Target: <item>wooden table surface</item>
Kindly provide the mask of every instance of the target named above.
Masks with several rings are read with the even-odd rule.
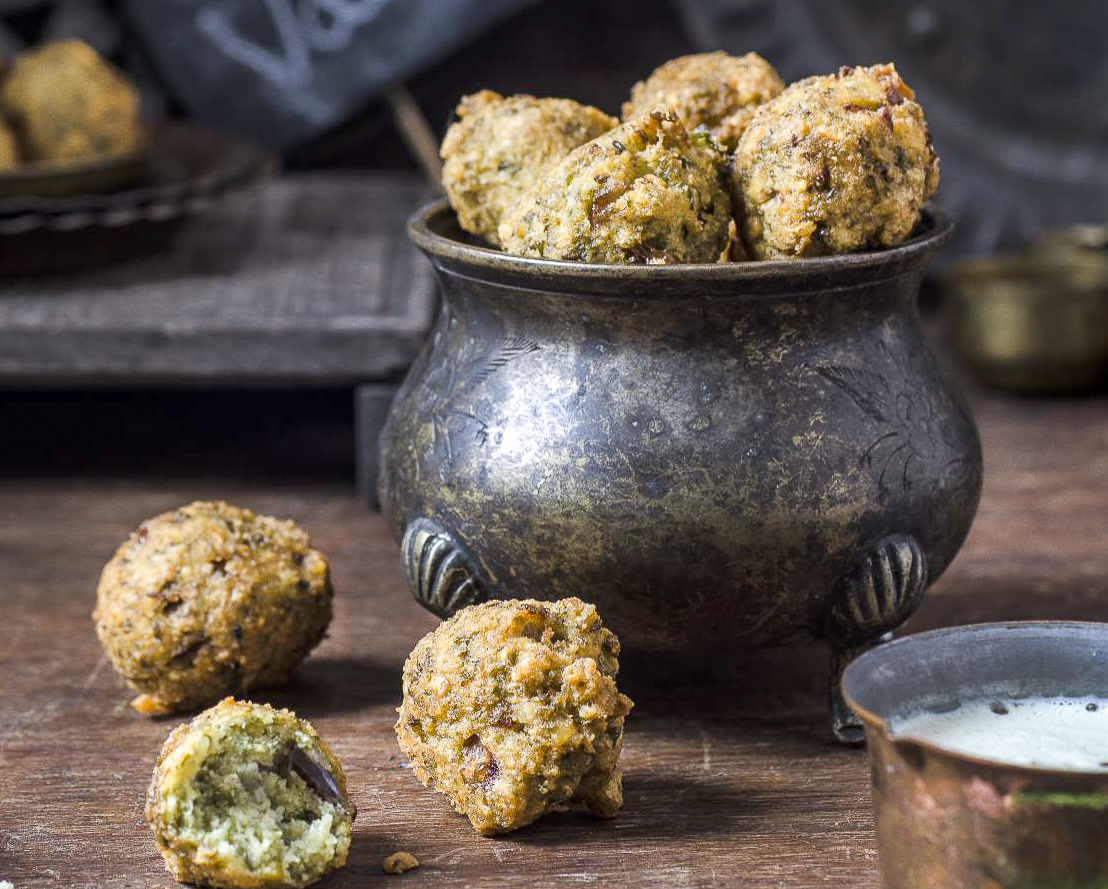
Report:
[[[256,697],[293,708],[314,723],[343,760],[359,813],[349,865],[321,885],[329,889],[398,881],[403,885],[492,886],[612,885],[793,887],[831,885],[874,888],[878,884],[865,752],[838,748],[829,739],[824,710],[825,657],[815,645],[718,656],[711,666],[624,657],[621,685],[638,703],[626,726],[624,813],[609,822],[574,813],[553,816],[503,839],[478,838],[440,796],[421,787],[405,767],[391,731],[403,657],[433,622],[406,594],[385,524],[336,483],[299,480],[283,485],[148,476],[144,478],[61,478],[0,481],[0,761],[0,876],[18,887],[172,887],[141,815],[142,802],[155,755],[176,719],[150,720],[130,711],[128,690],[101,656],[89,617],[98,572],[115,547],[140,520],[193,498],[219,496],[303,523],[333,562],[338,599],[331,633],[289,687]],[[978,518],[964,551],[933,589],[908,630],[990,619],[1045,618],[1108,619],[1108,400],[1020,401],[987,396],[975,400],[986,453],[985,490]],[[417,855],[422,867],[404,876],[384,876],[379,867],[384,856],[401,848]]]

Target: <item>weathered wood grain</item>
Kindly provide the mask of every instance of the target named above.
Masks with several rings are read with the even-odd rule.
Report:
[[[0,387],[189,386],[247,385],[340,386],[393,378],[412,363],[430,323],[436,299],[430,265],[406,239],[406,218],[433,193],[418,177],[406,174],[351,175],[334,173],[279,176],[228,198],[212,211],[187,219],[168,249],[156,255],[81,274],[6,279],[0,283]]]
[[[257,696],[293,708],[313,721],[343,759],[359,812],[350,864],[321,885],[333,889],[401,880],[408,885],[493,887],[574,885],[809,887],[824,885],[878,886],[865,753],[837,748],[829,741],[824,712],[825,659],[814,645],[749,653],[715,652],[711,665],[627,656],[622,686],[638,702],[627,727],[624,813],[607,823],[579,814],[557,815],[504,839],[481,838],[404,768],[391,731],[402,659],[415,640],[434,623],[403,591],[395,549],[380,519],[339,486],[299,481],[287,491],[176,481],[83,478],[0,483],[0,782],[0,878],[27,887],[171,887],[141,815],[142,799],[156,752],[175,719],[151,721],[129,711],[125,686],[102,660],[89,617],[98,569],[140,519],[198,496],[219,496],[301,521],[333,560],[338,598],[332,633],[288,688]],[[976,403],[986,449],[985,495],[966,549],[928,597],[909,629],[981,620],[1056,617],[1108,620],[1108,399],[1071,402],[989,400]],[[400,848],[416,854],[423,866],[399,878],[380,873],[383,856]]]

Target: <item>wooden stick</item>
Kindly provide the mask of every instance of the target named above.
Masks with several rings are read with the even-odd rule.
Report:
[[[438,141],[425,117],[411,93],[403,83],[395,83],[384,92],[396,125],[407,147],[431,184],[441,193],[443,192],[441,181],[442,167],[438,152]]]

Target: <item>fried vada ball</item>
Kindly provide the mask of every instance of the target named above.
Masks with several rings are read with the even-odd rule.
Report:
[[[636,117],[581,147],[553,166],[506,216],[499,230],[504,251],[518,255],[601,263],[709,263],[718,261],[728,246],[730,207],[724,159],[705,132],[691,135],[674,111],[661,108]]]
[[[133,85],[89,45],[79,40],[71,39],[47,44],[18,56],[0,87],[0,104],[16,130],[27,159],[39,161],[69,161],[130,151],[143,144],[144,133],[139,117],[139,95]]]
[[[143,693],[132,705],[141,712],[156,713],[193,709],[210,704],[226,695],[282,682],[322,638],[331,619],[333,594],[326,557],[310,548],[307,534],[291,522],[264,516],[221,502],[197,502],[148,520],[122,544],[102,572],[93,614],[99,639],[110,660],[131,687]]]
[[[228,698],[173,731],[162,747],[147,794],[145,815],[169,872],[179,881],[232,889],[256,889],[264,887],[305,887],[346,862],[356,810],[348,795],[342,765],[313,727],[290,711]]]
[[[922,204],[935,192],[939,179],[938,164],[921,107],[891,63],[865,68],[844,67],[835,75],[811,77],[790,85],[784,92],[759,108],[737,146],[733,164],[736,210],[746,248],[755,259],[817,256],[895,245],[910,235]]]
[[[703,127],[726,149],[733,150],[758,106],[779,94],[786,87],[777,72],[764,58],[752,52],[736,57],[721,51],[688,55],[670,60],[654,70],[646,80],[638,82],[632,89],[630,99],[622,105],[622,119],[626,120],[659,107],[667,107],[675,110],[690,130]]]
[[[457,120],[449,127],[439,152],[444,160],[442,182],[462,228],[498,246],[497,229],[503,214],[548,168],[578,146],[613,128],[619,121],[599,110],[567,99],[538,98],[528,95],[502,96],[488,89],[463,98],[457,108]]]
[[[403,668],[403,700],[396,726],[397,739],[419,780],[443,793],[480,834],[500,833],[523,827],[549,812],[564,810],[570,803],[581,802],[597,817],[613,817],[623,805],[620,765],[624,719],[633,703],[616,688],[619,642],[603,625],[594,607],[572,597],[555,602],[525,600],[495,601],[463,609],[418,642]]]

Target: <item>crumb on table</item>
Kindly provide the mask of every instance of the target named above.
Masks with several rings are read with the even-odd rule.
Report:
[[[156,699],[147,694],[143,693],[135,697],[131,702],[131,707],[137,712],[143,715],[164,715],[166,711],[164,707],[158,703]]]
[[[400,874],[413,869],[419,866],[419,862],[414,855],[404,851],[398,851],[386,857],[382,863],[382,868],[385,873],[390,874]],[[4,889],[1,885],[0,889]]]

